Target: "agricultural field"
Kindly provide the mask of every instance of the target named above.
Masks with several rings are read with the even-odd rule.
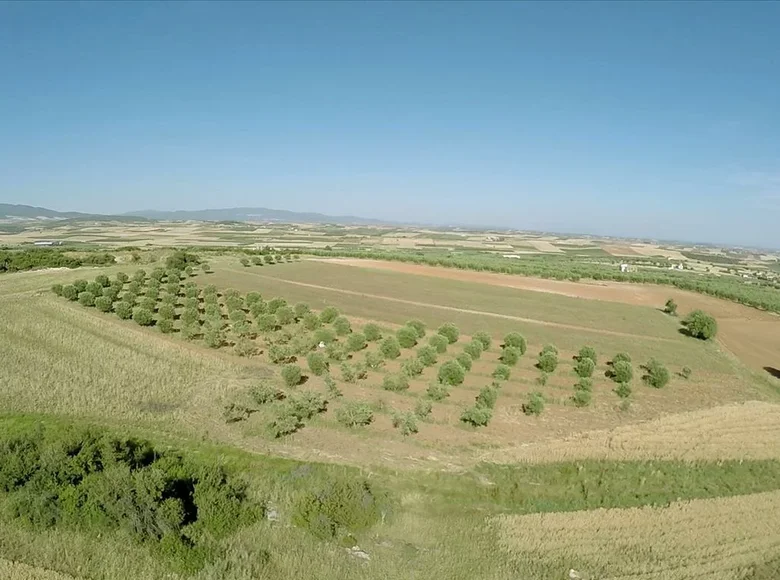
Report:
[[[777,315],[707,296],[659,286],[547,280],[391,262],[323,258],[277,244],[273,252],[175,251],[156,247],[116,251],[116,264],[0,274],[0,509],[0,576],[12,578],[487,578],[775,578],[780,572],[780,532],[772,524],[780,515],[780,383]],[[680,321],[698,307],[714,315],[720,327],[712,340],[694,339]],[[345,228],[270,226],[263,235],[345,238]],[[125,486],[148,503],[129,506],[104,493],[113,486]],[[60,468],[53,479],[38,477],[29,459],[39,455]],[[208,228],[212,239],[226,232],[212,224],[192,224],[185,246]],[[458,243],[461,233],[420,232],[434,242]],[[154,448],[145,463],[118,449]],[[676,316],[663,311],[669,297],[680,306]],[[557,242],[542,238],[527,242],[538,249]],[[568,255],[578,243],[571,239],[557,250]],[[353,236],[386,236],[366,227]],[[581,246],[596,256],[593,242],[582,239]],[[385,238],[409,239],[396,229]],[[58,441],[73,441],[64,452]]]

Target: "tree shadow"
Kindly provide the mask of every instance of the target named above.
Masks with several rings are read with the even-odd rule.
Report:
[[[772,376],[777,379],[780,379],[780,369],[775,368],[767,366],[766,366],[762,368],[767,372]]]

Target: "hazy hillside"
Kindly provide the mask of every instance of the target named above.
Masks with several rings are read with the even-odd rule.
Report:
[[[366,224],[380,224],[389,223],[381,220],[351,216],[333,216],[317,213],[280,210],[258,207],[244,207],[240,208],[225,208],[217,209],[168,211],[146,210],[129,212],[124,215],[140,216],[152,219],[163,220],[229,221],[274,221],[308,223]]]

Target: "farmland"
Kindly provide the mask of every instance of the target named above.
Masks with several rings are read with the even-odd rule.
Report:
[[[0,570],[11,578],[410,578],[562,578],[573,568],[584,578],[623,578],[640,569],[646,578],[774,578],[779,537],[774,529],[780,477],[779,380],[763,369],[772,366],[774,315],[712,298],[665,288],[562,282],[389,263],[329,261],[277,252],[269,261],[226,250],[200,254],[209,267],[171,262],[198,257],[162,248],[118,251],[115,265],[5,274],[0,280],[0,405],[3,437],[34,442],[40,430],[83,437],[97,429],[121,438],[146,438],[165,453],[181,453],[193,465],[214,460],[248,484],[248,503],[261,513],[223,535],[202,532],[210,521],[184,523],[185,548],[156,547],[155,540],[139,540],[120,523],[95,537],[60,499],[51,524],[22,525],[6,514],[0,520]],[[371,512],[327,513],[338,523],[321,530],[301,506],[324,490],[359,489],[371,499]],[[697,340],[680,332],[680,319],[696,307],[715,313],[721,327],[717,340]],[[25,487],[4,486],[0,503],[25,515]],[[629,528],[636,538],[604,557],[597,546],[614,543]],[[633,376],[617,382],[618,352],[625,356]],[[666,533],[654,556],[642,550],[661,530]],[[680,318],[662,312],[666,297],[679,302]],[[651,387],[653,364],[664,368],[666,383]],[[692,528],[710,530],[705,543],[691,544]],[[725,523],[745,521],[745,530]]]

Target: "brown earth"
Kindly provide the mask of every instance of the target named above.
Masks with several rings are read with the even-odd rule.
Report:
[[[719,326],[718,342],[750,367],[780,377],[780,316],[724,300],[667,286],[633,284],[614,282],[577,282],[550,280],[503,274],[453,269],[389,261],[338,258],[325,260],[345,265],[487,284],[533,291],[544,292],[591,300],[599,300],[637,305],[662,307],[668,298],[673,298],[677,303],[682,314],[700,307],[715,317]],[[774,374],[770,369],[777,369]]]

